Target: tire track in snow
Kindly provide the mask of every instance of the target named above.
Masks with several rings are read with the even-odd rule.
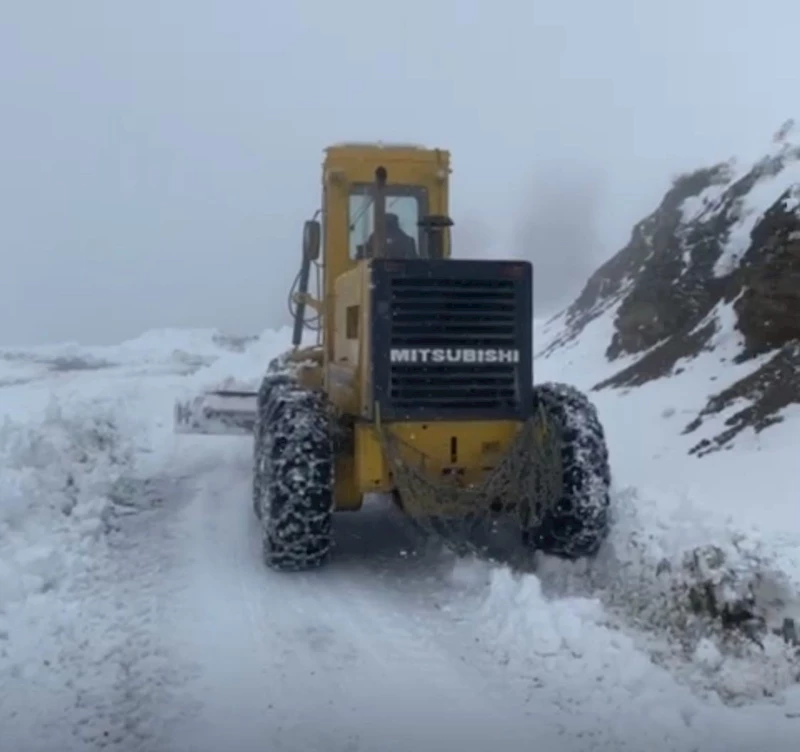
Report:
[[[195,687],[207,702],[194,730],[170,748],[203,751],[226,745],[228,749],[311,749],[328,750],[432,748],[458,745],[464,750],[489,749],[501,733],[507,749],[529,749],[534,724],[519,713],[519,698],[506,696],[502,704],[481,675],[434,638],[436,628],[418,614],[419,600],[397,592],[371,570],[372,560],[337,568],[336,560],[319,572],[282,575],[266,570],[260,559],[256,523],[249,508],[246,482],[229,468],[209,478],[210,484],[192,510],[195,537],[196,594],[203,593],[212,618],[200,627],[189,650],[200,659],[205,655],[206,680]],[[424,617],[441,619],[443,615],[431,612]],[[547,731],[538,727],[538,738]],[[200,616],[195,604],[193,618]]]

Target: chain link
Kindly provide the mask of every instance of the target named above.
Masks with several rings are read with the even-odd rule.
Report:
[[[377,429],[403,508],[413,523],[428,535],[439,539],[458,553],[483,554],[483,549],[476,539],[478,531],[490,527],[497,514],[513,514],[521,533],[535,529],[562,496],[563,482],[560,431],[540,405],[533,416],[523,424],[499,465],[490,471],[480,483],[466,487],[457,473],[445,473],[428,457],[393,433],[390,428],[379,424]]]

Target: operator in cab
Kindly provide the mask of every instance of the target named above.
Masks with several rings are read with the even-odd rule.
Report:
[[[405,233],[400,225],[398,215],[388,212],[385,216],[386,222],[386,257],[393,259],[411,259],[417,257],[416,241],[412,237]],[[369,258],[372,254],[374,233],[373,232],[365,243],[357,246],[357,259]]]

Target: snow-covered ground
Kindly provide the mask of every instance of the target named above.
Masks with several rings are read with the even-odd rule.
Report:
[[[800,662],[781,637],[732,640],[688,609],[691,587],[717,578],[720,603],[753,588],[755,607],[773,626],[798,613],[800,531],[797,415],[759,437],[742,435],[733,450],[698,459],[686,453],[702,436],[680,434],[687,417],[728,374],[711,355],[698,357],[681,375],[630,391],[594,395],[608,429],[616,487],[614,533],[592,566],[541,560],[535,574],[516,573],[484,562],[457,559],[418,537],[392,509],[377,501],[362,513],[337,519],[337,546],[331,565],[317,573],[283,576],[264,570],[250,503],[250,443],[245,439],[172,435],[172,401],[225,378],[252,383],[289,339],[288,332],[266,333],[256,342],[230,342],[207,332],[154,332],[115,348],[60,347],[0,353],[0,543],[0,752],[75,752],[99,749],[174,752],[464,750],[704,750],[795,750],[800,729]],[[563,379],[586,388],[603,377],[602,338],[588,332],[576,345],[535,362],[536,380]],[[683,559],[704,543],[719,547],[703,562]],[[537,340],[544,345],[549,332],[537,326]],[[590,326],[609,326],[605,316]]]

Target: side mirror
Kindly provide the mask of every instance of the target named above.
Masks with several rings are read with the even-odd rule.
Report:
[[[321,242],[321,225],[319,221],[315,220],[308,220],[304,223],[303,232],[302,250],[304,258],[310,261],[315,261],[319,258]]]

